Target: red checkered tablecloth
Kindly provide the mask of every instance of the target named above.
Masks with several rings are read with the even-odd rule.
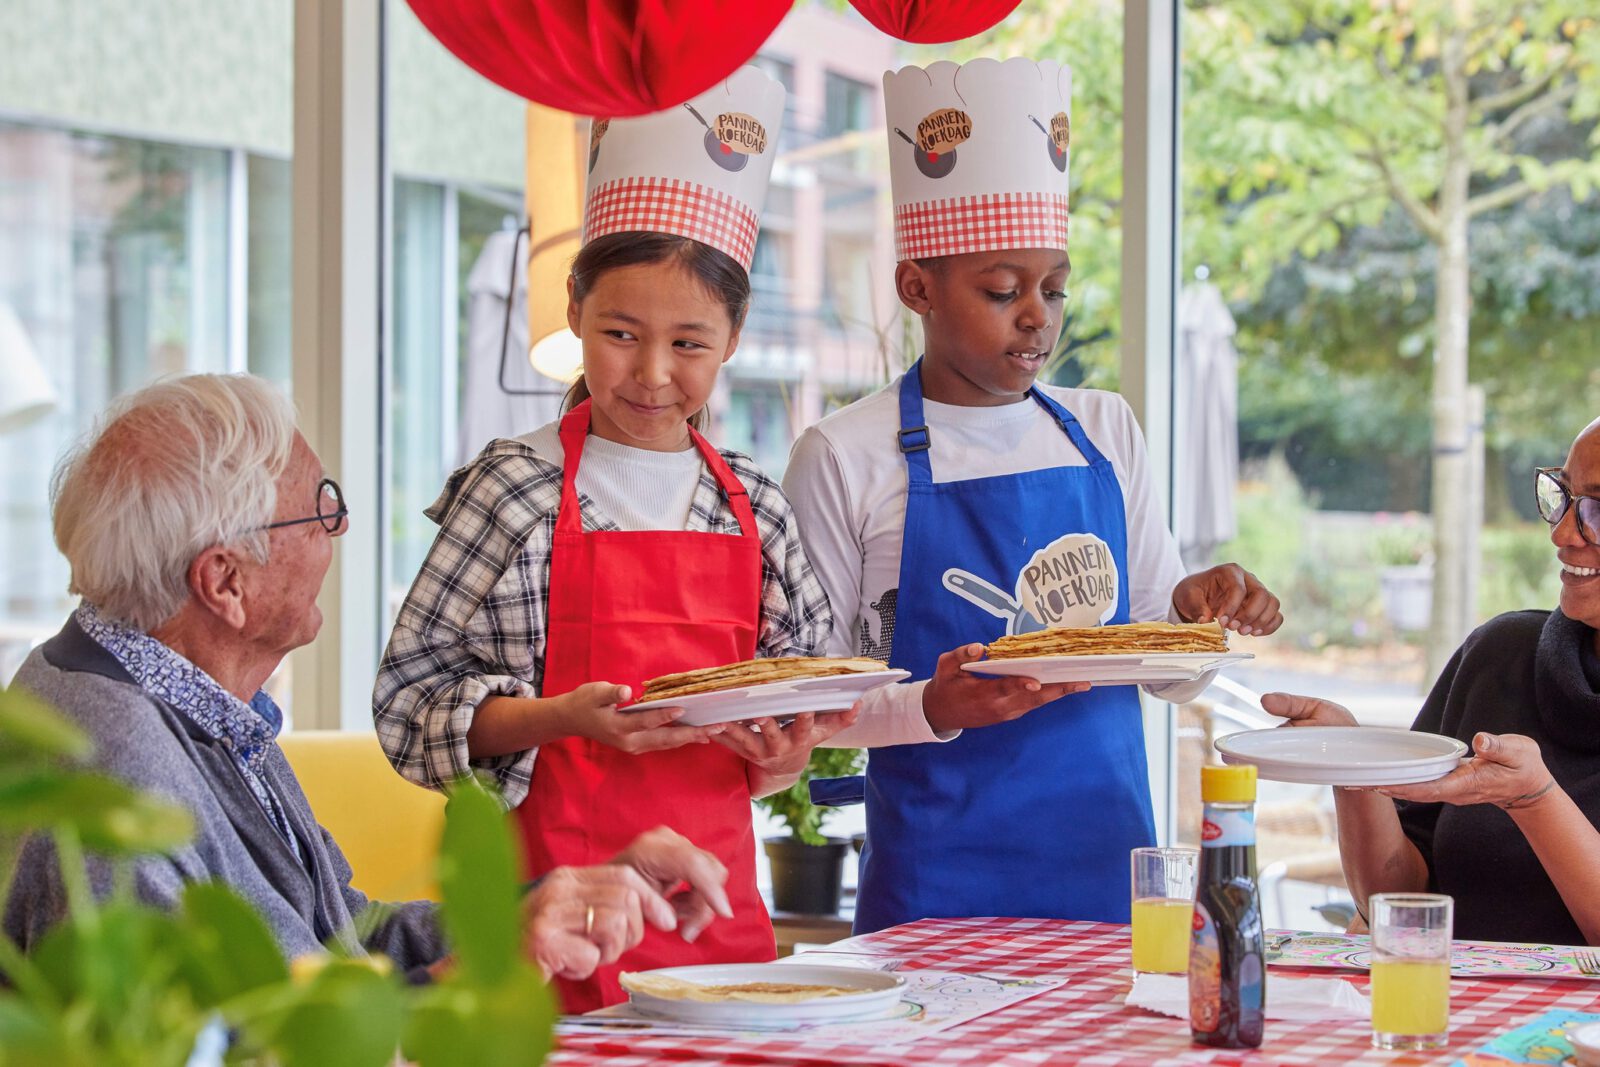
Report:
[[[1264,1046],[1247,1052],[1205,1049],[1191,1044],[1186,1022],[1123,1006],[1129,987],[1129,927],[1066,921],[983,918],[921,921],[829,946],[835,950],[869,951],[907,959],[902,969],[928,968],[1012,977],[1066,977],[1069,984],[952,1029],[909,1043],[884,1047],[826,1044],[786,1037],[735,1040],[720,1038],[630,1038],[605,1035],[567,1037],[550,1063],[564,1067],[630,1067],[658,1062],[682,1065],[933,1065],[1139,1067],[1155,1064],[1327,1065],[1332,1064],[1446,1064],[1531,1016],[1553,1008],[1600,1012],[1600,984],[1577,980],[1452,979],[1450,1048],[1431,1054],[1381,1052],[1371,1048],[1368,1023],[1357,1021],[1268,1021]],[[1348,979],[1364,987],[1366,975],[1347,974]]]

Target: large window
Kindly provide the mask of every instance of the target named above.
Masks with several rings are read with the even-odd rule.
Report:
[[[172,372],[251,370],[288,382],[290,75],[292,4],[278,0],[225,9],[155,0],[138,6],[93,0],[77,5],[8,3],[0,23],[0,259],[0,361],[11,374],[42,374],[51,395],[26,421],[5,419],[7,392],[0,388],[0,685],[7,681],[30,646],[57,630],[71,606],[65,563],[52,548],[47,484],[53,461],[115,397]]]
[[[423,515],[455,467],[468,461],[492,438],[532,431],[554,414],[554,398],[515,396],[501,388],[501,366],[512,389],[528,388],[526,309],[512,284],[513,245],[521,214],[525,104],[467,69],[430,36],[403,2],[390,2],[388,50],[392,242],[388,320],[393,329],[388,350],[385,465],[387,472],[386,630],[421,565],[437,527]],[[508,298],[515,304],[508,324],[505,311]]]
[[[1462,57],[1441,46],[1462,6],[1373,3],[1324,12],[1318,3],[1271,8],[1220,3],[1186,4],[1183,25],[1182,291],[1175,381],[1176,527],[1191,567],[1234,558],[1261,576],[1285,601],[1285,627],[1272,639],[1236,642],[1258,658],[1231,678],[1249,690],[1287,690],[1336,699],[1367,724],[1408,726],[1445,657],[1474,624],[1504,610],[1553,606],[1558,578],[1548,528],[1532,513],[1531,466],[1562,461],[1570,437],[1600,409],[1593,369],[1600,316],[1590,285],[1596,254],[1593,193],[1543,177],[1591,154],[1590,123],[1570,118],[1565,101],[1577,82],[1555,4],[1531,4],[1515,29],[1492,23],[1488,4],[1462,33]],[[1289,875],[1276,924],[1304,928],[1312,905],[1342,896],[1327,790],[1274,785],[1262,790],[1263,866]],[[1213,690],[1187,713],[1186,783],[1214,735],[1247,725],[1250,693]],[[1472,174],[1460,206],[1439,195],[1444,155],[1459,152]],[[1457,86],[1473,100],[1468,129],[1457,141],[1444,122],[1446,93]],[[1466,238],[1468,258],[1453,262],[1449,233]]]

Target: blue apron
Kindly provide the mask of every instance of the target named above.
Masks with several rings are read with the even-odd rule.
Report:
[[[1129,849],[1155,844],[1139,699],[1133,686],[1111,686],[1068,696],[1009,722],[965,731],[950,743],[895,746],[871,750],[866,776],[867,836],[854,930],[858,934],[925,917],[1015,916],[1129,922]],[[919,362],[905,374],[900,390],[900,444],[908,469],[907,507],[890,663],[922,680],[931,677],[939,654],[965,644],[1043,628],[1077,597],[1102,596],[1101,623],[1125,623],[1129,617],[1126,520],[1121,489],[1111,463],[1095,448],[1071,413],[1035,387],[1028,395],[1051,415],[1089,464],[935,484],[932,479]],[[1051,590],[1027,607],[1021,594],[1042,584]],[[1061,543],[1074,548],[1046,558]]]

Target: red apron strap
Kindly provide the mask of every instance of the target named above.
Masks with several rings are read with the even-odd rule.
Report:
[[[563,417],[560,422],[559,435],[563,450],[563,481],[556,527],[557,533],[582,533],[580,509],[575,482],[590,423],[591,400],[586,398]]]
[[[746,488],[713,446],[691,426],[689,428],[692,440],[700,452],[704,461],[722,489],[737,520],[743,536],[759,538],[759,534]]]
[[[563,449],[563,484],[556,528],[557,532],[582,533],[575,481],[590,424],[591,399],[586,399],[561,418],[559,433]],[[700,433],[689,427],[691,439],[728,500],[743,536],[760,538],[746,488],[717,451]]]

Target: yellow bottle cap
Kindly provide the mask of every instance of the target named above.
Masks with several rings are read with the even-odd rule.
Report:
[[[1257,768],[1253,765],[1244,764],[1224,766],[1202,766],[1201,771],[1201,796],[1204,803],[1252,803],[1256,800]]]

